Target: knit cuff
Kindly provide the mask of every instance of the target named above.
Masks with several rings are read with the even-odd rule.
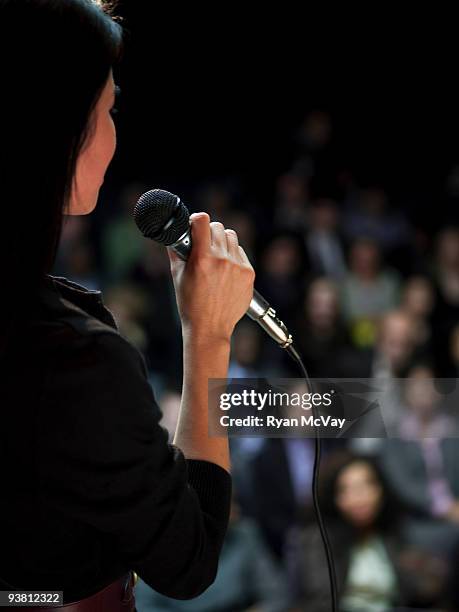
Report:
[[[186,459],[188,471],[188,482],[196,491],[200,500],[201,506],[204,511],[227,523],[229,518],[232,490],[232,478],[230,473],[220,466],[214,463],[204,460],[190,459]]]

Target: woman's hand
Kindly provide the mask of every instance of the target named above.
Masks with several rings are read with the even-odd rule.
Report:
[[[180,259],[171,249],[167,249],[169,255],[178,308],[182,323],[183,333],[204,341],[229,340],[236,324],[246,312],[252,298],[255,273],[243,249],[239,245],[235,230],[227,229],[219,222],[211,222],[207,213],[193,213],[190,217],[192,240],[192,248],[187,263]]]

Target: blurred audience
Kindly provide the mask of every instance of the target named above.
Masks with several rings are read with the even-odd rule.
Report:
[[[355,352],[352,348],[348,331],[341,314],[339,289],[335,282],[326,277],[321,277],[314,280],[309,284],[303,304],[303,308],[299,315],[294,329],[298,337],[298,345],[311,377],[336,377],[353,375],[352,367],[355,361]]]
[[[257,275],[257,286],[261,294],[274,304],[287,320],[292,318],[296,310],[301,295],[302,287],[301,283],[304,270],[304,250],[299,236],[293,233],[283,233],[272,238],[263,250]]]
[[[167,597],[152,589],[140,579],[135,588],[137,609],[142,612],[240,612],[252,610],[258,612],[290,612],[290,596],[288,591],[285,573],[267,549],[256,525],[251,519],[241,515],[237,502],[233,499],[228,529],[220,557],[217,575],[214,583],[202,594],[191,600],[178,600]]]
[[[451,373],[454,369],[450,357],[449,351],[444,349],[448,345],[450,336],[459,319],[459,228],[446,227],[437,235],[433,268],[436,290],[436,305],[433,315],[433,328],[435,344],[434,349],[437,362],[440,369],[446,373]]]
[[[310,269],[312,273],[329,277],[338,281],[344,277],[347,271],[344,247],[342,239],[339,233],[339,218],[337,204],[331,198],[321,198],[312,202],[309,209],[308,224],[308,230],[305,237]]]
[[[169,390],[165,388],[159,397],[159,402],[162,414],[163,414],[160,424],[163,427],[168,431],[169,437],[169,442],[172,443],[174,438],[180,410],[181,402],[181,394],[176,391]]]
[[[170,265],[166,250],[162,245],[150,240],[144,240],[138,260],[127,272],[127,277],[143,294],[147,305],[145,311],[147,316],[143,320],[147,341],[145,352],[149,368],[162,377],[165,383],[173,389],[180,389],[182,380],[181,369],[181,345],[180,322],[177,309],[173,284],[170,273]]]
[[[340,161],[336,146],[332,117],[326,110],[318,109],[306,114],[300,126],[296,136],[296,141],[298,154],[292,166],[293,172],[302,174],[307,179],[309,183],[313,182],[315,192],[336,183],[336,178],[339,171]]]
[[[110,288],[104,293],[105,297],[105,305],[112,313],[118,326],[119,332],[141,351],[145,352],[147,345],[147,337],[142,322],[147,315],[147,304],[144,296],[138,287],[126,284],[122,285],[120,284]]]
[[[454,378],[459,378],[459,324],[452,329],[450,336],[448,345],[449,351],[450,356],[451,368],[448,372],[448,375]]]
[[[363,354],[360,362],[361,366],[359,377],[369,379],[373,387],[379,390],[379,401],[374,410],[370,411],[359,420],[357,431],[359,435],[349,442],[352,448],[363,453],[376,453],[386,435],[393,435],[397,430],[400,420],[401,394],[400,379],[404,377],[416,355],[416,332],[414,320],[405,312],[400,309],[389,312],[381,319],[377,328],[376,343],[372,350]]]
[[[223,223],[229,227],[226,220],[226,217],[230,212],[232,208],[232,197],[229,188],[220,182],[213,182],[202,185],[196,195],[197,204],[199,204],[201,210],[205,210],[211,217],[214,221],[218,221]]]
[[[228,214],[226,219],[227,227],[235,230],[238,235],[238,242],[243,248],[251,262],[255,262],[256,244],[256,232],[255,223],[248,212],[239,210],[233,210]]]
[[[381,186],[371,186],[361,190],[356,203],[348,209],[343,222],[343,226],[346,237],[350,240],[354,240],[364,235],[380,245],[385,255],[395,251],[407,245],[410,237],[410,229],[406,217],[400,209],[396,210],[390,207],[387,194]]]
[[[294,525],[307,525],[315,519],[312,501],[312,472],[314,461],[314,445],[313,430],[299,426],[297,438],[293,427],[288,437],[280,437],[264,438],[262,445],[245,466],[250,473],[251,483],[251,493],[249,499],[251,515],[257,520],[269,549],[279,561],[284,562],[286,537],[290,528]],[[304,394],[308,391],[307,385],[302,380],[292,380],[289,389],[290,393]],[[322,453],[325,458],[339,443],[334,440],[322,440]],[[281,417],[288,416],[290,410],[286,408],[279,413]]]
[[[405,282],[402,291],[402,295],[400,307],[401,311],[405,312],[413,321],[415,340],[418,347],[422,347],[429,351],[433,349],[432,342],[432,315],[435,304],[435,291],[431,280],[426,277],[420,276],[410,276]]]
[[[374,354],[371,366],[371,376],[378,378],[390,378],[403,377],[410,364],[416,349],[416,345],[417,341],[415,323],[410,315],[402,310],[394,310],[387,313],[381,320],[378,326]]]
[[[277,179],[276,190],[276,209],[274,221],[276,228],[294,231],[301,231],[306,228],[307,222],[307,206],[309,199],[307,180],[303,174],[290,172],[281,176]]]
[[[397,496],[409,513],[406,531],[413,543],[421,548],[432,550],[447,557],[459,536],[459,473],[457,469],[459,462],[459,446],[457,438],[459,432],[456,421],[442,408],[443,399],[441,393],[436,389],[434,372],[428,364],[418,363],[410,369],[404,382],[401,413],[397,430],[394,437],[384,440],[380,450],[380,460],[386,474]]]
[[[394,271],[384,268],[381,251],[374,239],[360,238],[351,243],[349,254],[349,271],[342,284],[342,306],[344,316],[351,326],[354,342],[358,345],[364,346],[373,343],[378,319],[384,314],[397,306],[399,300],[400,282],[398,275]]]
[[[124,281],[131,267],[135,265],[141,256],[144,239],[140,233],[133,219],[133,209],[139,197],[146,190],[143,184],[132,183],[127,185],[121,194],[119,208],[116,214],[107,220],[102,237],[103,261],[106,278],[112,283]]]
[[[438,598],[444,581],[445,567],[441,560],[412,549],[405,543],[400,523],[402,517],[383,474],[375,461],[341,451],[331,455],[322,470],[321,489],[321,500],[335,562],[340,610],[344,612],[376,612],[392,610],[399,606],[429,605]],[[290,531],[287,543],[288,567],[292,593],[297,603],[296,609],[311,612],[330,612],[331,603],[326,559],[321,539],[316,524],[305,528],[295,528]]]
[[[301,437],[295,438],[265,438],[260,450],[255,454],[248,466],[251,474],[252,490],[249,498],[250,508],[260,527],[264,538],[271,552],[279,561],[283,561],[286,534],[293,523],[313,521],[313,513],[311,492],[312,470],[314,455],[314,442],[311,438]]]
[[[233,334],[231,342],[231,351],[228,378],[257,378],[261,376],[262,372],[259,367],[260,361],[260,352],[262,344],[262,333],[260,328],[254,325],[250,321],[241,320],[237,325]]]
[[[212,218],[235,230],[257,272],[256,285],[289,327],[311,377],[357,379],[364,384],[355,406],[369,406],[353,427],[353,437],[346,440],[323,440],[324,455],[334,461],[320,476],[327,494],[323,500],[337,564],[342,610],[372,612],[405,605],[405,609],[459,609],[457,590],[459,547],[459,455],[455,417],[457,413],[456,380],[459,376],[459,265],[458,164],[453,165],[443,188],[449,209],[430,226],[417,208],[409,210],[409,199],[353,165],[333,114],[321,108],[306,113],[291,142],[292,155],[276,176],[268,175],[261,191],[243,172],[239,177],[213,178],[182,186],[194,195],[195,210],[206,210]],[[314,440],[299,433],[297,438],[230,436],[233,481],[238,494],[239,516],[233,515],[216,584],[193,602],[170,601],[140,583],[138,610],[260,611],[265,610],[329,610],[328,581],[322,546],[316,529],[311,494]],[[145,356],[149,378],[163,413],[161,425],[167,429],[172,444],[180,406],[182,375],[181,331],[166,248],[142,237],[132,219],[133,206],[146,187],[140,181],[125,182],[119,177],[119,197],[94,215],[65,217],[54,272],[93,290],[103,289],[106,306],[112,311],[119,329]],[[231,347],[229,378],[251,378],[300,377],[296,363],[252,322],[245,318],[236,326]],[[288,569],[291,589],[287,594],[283,577]],[[447,590],[445,580],[447,563],[452,569]],[[337,446],[358,455],[336,454]]]
[[[57,275],[69,276],[71,279],[71,271],[74,267],[74,262],[72,263],[72,255],[74,250],[79,249],[85,249],[90,241],[90,225],[88,217],[84,216],[69,215],[64,217],[60,243],[54,268],[54,273]],[[91,269],[89,274],[85,273],[85,276],[93,277],[89,282],[93,282],[95,277],[99,276],[98,272],[95,268],[95,262],[93,258],[89,256],[89,261],[86,267]],[[78,272],[78,264],[77,266],[77,274]]]

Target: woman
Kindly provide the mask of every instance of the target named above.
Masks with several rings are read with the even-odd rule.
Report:
[[[435,573],[435,560],[405,548],[399,529],[399,515],[393,507],[393,500],[380,470],[373,460],[344,452],[331,455],[323,471],[322,509],[328,518],[327,524],[335,561],[340,607],[343,612],[376,612],[399,609],[395,606],[423,605],[437,592],[438,586]],[[292,578],[292,588],[297,593],[298,609],[314,612],[328,611],[330,607],[328,576],[322,544],[317,528],[292,531],[289,538],[290,574]]]
[[[0,0],[0,50],[3,63],[0,114],[2,123],[1,158],[4,233],[0,257],[5,292],[1,301],[2,423],[0,430],[0,476],[4,489],[0,501],[0,590],[63,591],[64,603],[77,602],[71,612],[95,609],[132,610],[128,585],[133,570],[151,587],[168,596],[185,599],[197,596],[213,582],[230,511],[231,485],[228,442],[224,437],[208,438],[208,424],[217,419],[217,406],[207,406],[207,378],[226,378],[232,330],[251,302],[254,272],[233,231],[211,222],[204,212],[192,216],[193,253],[186,264],[170,253],[171,264],[183,334],[184,374],[181,410],[173,443],[169,446],[167,432],[158,424],[161,414],[147,381],[144,358],[120,334],[98,291],[89,291],[69,280],[50,275],[60,235],[63,215],[83,215],[92,212],[116,145],[115,128],[110,114],[115,100],[112,68],[121,56],[121,28],[92,0]]]

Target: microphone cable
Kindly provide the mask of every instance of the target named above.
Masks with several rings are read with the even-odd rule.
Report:
[[[332,612],[338,612],[337,601],[337,590],[336,575],[333,555],[328,536],[320,509],[318,485],[319,485],[319,477],[321,453],[321,439],[318,426],[314,425],[315,435],[315,446],[312,485],[312,496],[314,509],[326,557],[328,569],[332,603]],[[310,392],[313,392],[313,387],[309,377],[308,373],[300,355],[293,345],[289,344],[285,349],[299,367],[301,371]],[[314,419],[318,416],[316,412],[317,408],[312,401],[312,408]]]

